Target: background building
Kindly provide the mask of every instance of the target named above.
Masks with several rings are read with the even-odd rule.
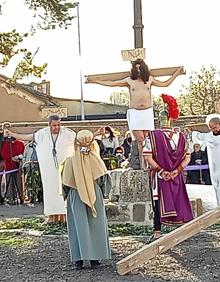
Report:
[[[33,83],[26,85],[17,83],[13,84],[9,83],[9,78],[8,78],[0,74],[0,103],[1,107],[0,116],[0,123],[5,121],[14,122],[23,122],[46,121],[48,116],[53,114],[57,114],[68,120],[81,120],[81,114],[80,109],[81,107],[81,103],[80,99],[67,99],[54,97],[50,95],[50,83],[45,81],[39,84]],[[119,118],[126,118],[126,114],[127,106],[122,106],[113,104],[90,101],[84,101],[85,118],[90,120]]]

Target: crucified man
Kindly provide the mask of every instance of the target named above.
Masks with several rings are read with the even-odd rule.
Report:
[[[139,59],[131,63],[133,64],[131,69],[130,76],[121,80],[113,81],[106,81],[95,79],[87,79],[86,83],[94,83],[106,86],[117,87],[128,87],[130,95],[130,99],[129,108],[127,111],[127,118],[129,130],[133,133],[134,137],[137,141],[139,156],[140,163],[141,169],[143,164],[142,159],[143,142],[145,137],[148,130],[153,130],[154,128],[153,100],[151,94],[151,86],[166,87],[170,85],[175,79],[179,75],[183,72],[183,67],[179,67],[169,79],[165,81],[161,81],[157,80],[151,75],[148,67],[143,60]]]

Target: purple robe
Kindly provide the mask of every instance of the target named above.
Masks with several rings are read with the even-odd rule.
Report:
[[[187,222],[193,219],[193,215],[191,205],[188,196],[184,179],[183,172],[180,172],[173,180],[165,181],[158,177],[158,197],[160,205],[160,209],[161,223],[172,224],[179,224]],[[151,142],[152,148],[153,159],[159,164],[161,168],[167,171],[172,171],[176,169],[180,164],[185,155],[185,139],[182,133],[179,133],[179,138],[178,143],[175,150],[171,146],[169,137],[161,130],[154,130],[149,133]]]

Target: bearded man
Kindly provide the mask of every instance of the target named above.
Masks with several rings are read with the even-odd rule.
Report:
[[[133,133],[134,137],[137,141],[139,156],[140,163],[140,167],[142,167],[142,157],[143,143],[146,133],[146,131],[154,129],[154,124],[153,101],[151,91],[152,86],[162,87],[166,87],[170,85],[174,80],[182,71],[182,67],[177,69],[173,75],[168,80],[164,81],[158,81],[151,75],[148,67],[143,60],[139,59],[131,63],[132,65],[130,77],[121,80],[115,81],[90,80],[85,83],[94,83],[106,86],[117,87],[128,87],[130,95],[130,99],[129,108],[127,112],[127,118],[129,130]]]

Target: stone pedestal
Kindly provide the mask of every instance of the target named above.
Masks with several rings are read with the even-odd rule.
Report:
[[[118,169],[110,172],[112,179],[112,190],[110,194],[110,202],[106,206],[106,211],[108,220],[110,224],[114,224],[129,223],[137,225],[152,225],[153,212],[151,200],[151,194],[150,194],[148,177],[147,173],[141,170],[125,169]]]

